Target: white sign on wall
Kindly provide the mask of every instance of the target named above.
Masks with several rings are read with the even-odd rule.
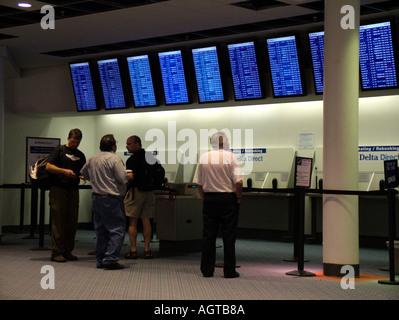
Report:
[[[359,146],[359,161],[379,161],[392,160],[399,159],[399,146]]]
[[[239,163],[250,162],[265,162],[266,148],[255,148],[247,149],[243,148],[245,149],[231,149],[231,150],[237,157],[237,159]]]

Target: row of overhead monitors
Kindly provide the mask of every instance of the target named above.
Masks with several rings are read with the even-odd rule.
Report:
[[[273,98],[284,97],[302,96],[306,94],[301,63],[301,53],[297,34],[280,37],[266,38],[263,47],[256,41],[246,41],[222,45],[212,45],[153,53],[70,63],[70,70],[78,111],[91,111],[103,108],[107,110],[134,107],[138,108],[165,105],[189,104],[193,102],[193,92],[196,92],[198,104],[228,101],[226,87],[231,86],[235,101],[258,99],[264,99],[266,95],[264,74],[270,73]],[[396,49],[391,21],[363,25],[360,27],[359,52],[361,88],[367,90],[398,88],[397,67],[395,63]],[[323,94],[324,31],[308,33],[307,45],[311,55],[315,93]]]

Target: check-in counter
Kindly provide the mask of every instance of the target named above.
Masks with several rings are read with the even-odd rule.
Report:
[[[201,249],[203,224],[202,219],[202,201],[199,196],[198,190],[195,184],[185,183],[180,184],[168,184],[169,193],[161,193],[156,195],[156,233],[159,240],[159,245],[160,251],[178,251],[182,252],[193,251],[200,251]]]
[[[238,224],[239,236],[253,238],[276,240],[283,240],[293,234],[294,215],[295,205],[295,197],[294,193],[282,192],[244,192],[242,201],[240,207],[240,212]]]
[[[168,187],[172,192],[158,194],[156,199],[156,234],[160,244],[160,251],[200,251],[201,249],[203,222],[202,211],[202,202],[195,184],[183,183],[181,184],[169,184]],[[275,240],[286,240],[292,238],[294,227],[295,197],[294,193],[275,191],[277,192],[244,192],[241,204],[238,225],[238,236],[244,238],[253,238]]]

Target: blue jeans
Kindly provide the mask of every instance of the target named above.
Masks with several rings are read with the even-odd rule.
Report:
[[[121,250],[123,245],[125,233],[125,227],[126,219],[124,207],[123,197],[104,197],[100,195],[93,195],[92,204],[93,212],[94,216],[93,219],[96,236],[96,266],[101,268],[103,264],[116,263],[119,259]]]

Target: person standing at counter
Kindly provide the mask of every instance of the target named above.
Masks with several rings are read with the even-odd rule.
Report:
[[[46,171],[53,173],[52,178],[49,196],[50,200],[51,224],[51,238],[52,242],[51,261],[60,262],[66,262],[66,260],[75,260],[79,259],[71,253],[73,252],[78,219],[79,201],[79,193],[78,186],[80,182],[79,173],[86,161],[85,156],[78,148],[82,139],[82,132],[78,129],[73,129],[69,132],[66,145],[60,145],[55,148],[50,155],[46,167]]]
[[[146,178],[144,174],[145,170],[145,162],[154,163],[156,160],[150,152],[146,152],[142,145],[141,140],[138,136],[134,135],[128,138],[126,142],[126,148],[131,155],[126,163],[126,168],[133,171],[133,180],[129,187],[124,200],[126,213],[129,221],[128,232],[131,244],[130,250],[124,257],[128,259],[137,259],[137,251],[136,244],[138,231],[137,228],[138,219],[141,219],[143,227],[143,235],[145,248],[144,251],[144,259],[151,259],[153,256],[150,247],[152,230],[151,225],[151,220],[155,215],[155,198],[154,191],[150,188],[146,188]]]
[[[118,263],[120,254],[123,244],[125,233],[125,223],[126,219],[125,214],[123,198],[125,194],[128,181],[132,179],[132,173],[128,174],[120,157],[115,154],[117,148],[115,139],[113,135],[109,134],[102,137],[100,144],[100,151],[89,159],[83,167],[81,171],[83,178],[90,181],[92,186],[92,199],[93,219],[96,236],[96,268],[114,269],[123,269],[124,266]]]
[[[229,144],[226,134],[222,132],[218,132],[211,137],[210,141],[212,150],[204,154],[200,157],[195,176],[194,181],[198,186],[201,197],[203,201],[203,238],[201,262],[200,268],[204,277],[212,277],[214,272],[216,257],[216,240],[220,226],[222,231],[224,250],[224,278],[234,278],[239,277],[239,273],[235,269],[236,264],[235,247],[239,209],[242,193],[242,183],[243,177],[235,155],[229,151]]]

